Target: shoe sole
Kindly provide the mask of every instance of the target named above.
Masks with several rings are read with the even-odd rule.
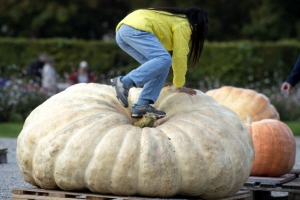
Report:
[[[115,91],[115,94],[118,100],[123,107],[127,108],[128,106],[127,104],[127,106],[123,103],[118,95],[117,94],[116,89],[115,85],[116,87],[116,82],[114,82],[114,79],[111,79],[111,84],[113,87]]]
[[[131,114],[131,117],[134,118],[142,118],[145,114],[140,115],[138,114]],[[158,118],[162,118],[166,116],[167,115],[158,115],[157,114]]]

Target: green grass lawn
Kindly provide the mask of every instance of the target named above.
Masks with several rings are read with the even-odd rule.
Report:
[[[23,126],[23,123],[0,123],[0,137],[4,137],[17,138],[17,137],[21,131]],[[283,122],[286,123],[288,125],[294,134],[296,136],[300,136],[300,121],[292,121],[288,122]]]
[[[6,137],[13,138],[17,138],[17,137],[21,131],[23,126],[23,123],[0,123],[0,137]]]
[[[285,123],[289,126],[295,136],[300,136],[300,121],[291,121],[289,122],[283,122]]]

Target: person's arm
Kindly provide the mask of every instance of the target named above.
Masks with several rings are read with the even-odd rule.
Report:
[[[196,94],[196,91],[190,88],[185,88],[184,86],[185,82],[185,78],[187,70],[187,62],[189,50],[189,43],[191,35],[190,36],[191,32],[186,29],[190,29],[190,27],[186,26],[178,26],[174,29],[173,36],[173,52],[172,59],[173,79],[173,83],[176,88],[177,92],[183,92],[187,93],[191,95]]]
[[[291,72],[286,81],[282,84],[281,89],[281,91],[288,93],[289,93],[289,92],[300,80],[300,55],[299,55],[297,60]]]
[[[292,72],[291,70],[291,74],[288,77],[286,81],[286,82],[290,83],[293,87],[300,81],[300,55],[299,55],[297,60],[294,66]]]
[[[189,51],[189,45],[188,45],[190,38],[189,32],[183,29],[186,27],[180,27],[180,25],[179,25],[174,29],[173,36],[173,50],[172,59],[173,79],[173,83],[176,88],[180,88],[184,86],[185,82],[185,78],[187,70],[187,58]]]

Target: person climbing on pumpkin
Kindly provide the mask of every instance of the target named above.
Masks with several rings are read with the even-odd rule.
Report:
[[[124,19],[120,21],[116,28],[116,41],[120,48],[131,56],[141,64],[138,68],[131,71],[124,76],[116,77],[111,80],[111,84],[115,89],[117,98],[124,107],[128,107],[128,96],[130,87],[143,87],[137,102],[131,106],[131,116],[134,118],[140,118],[148,112],[157,114],[159,118],[164,117],[167,113],[156,109],[149,104],[154,104],[158,97],[171,67],[173,71],[173,84],[178,92],[183,92],[193,96],[197,92],[191,88],[184,87],[188,60],[192,59],[192,67],[194,67],[199,60],[202,52],[205,37],[208,31],[208,13],[196,6],[185,9],[165,7],[161,8],[138,9],[127,15]],[[172,50],[172,56],[168,53]]]

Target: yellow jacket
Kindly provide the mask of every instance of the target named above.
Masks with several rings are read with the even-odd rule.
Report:
[[[173,51],[172,57],[173,79],[173,84],[178,88],[183,87],[185,83],[185,77],[187,69],[187,58],[189,51],[189,45],[191,34],[191,30],[190,25],[187,18],[183,15],[177,16],[166,12],[149,10],[136,10],[128,15],[116,26],[116,32],[123,23],[134,28],[140,30],[152,33],[155,35],[166,49],[168,51]]]

